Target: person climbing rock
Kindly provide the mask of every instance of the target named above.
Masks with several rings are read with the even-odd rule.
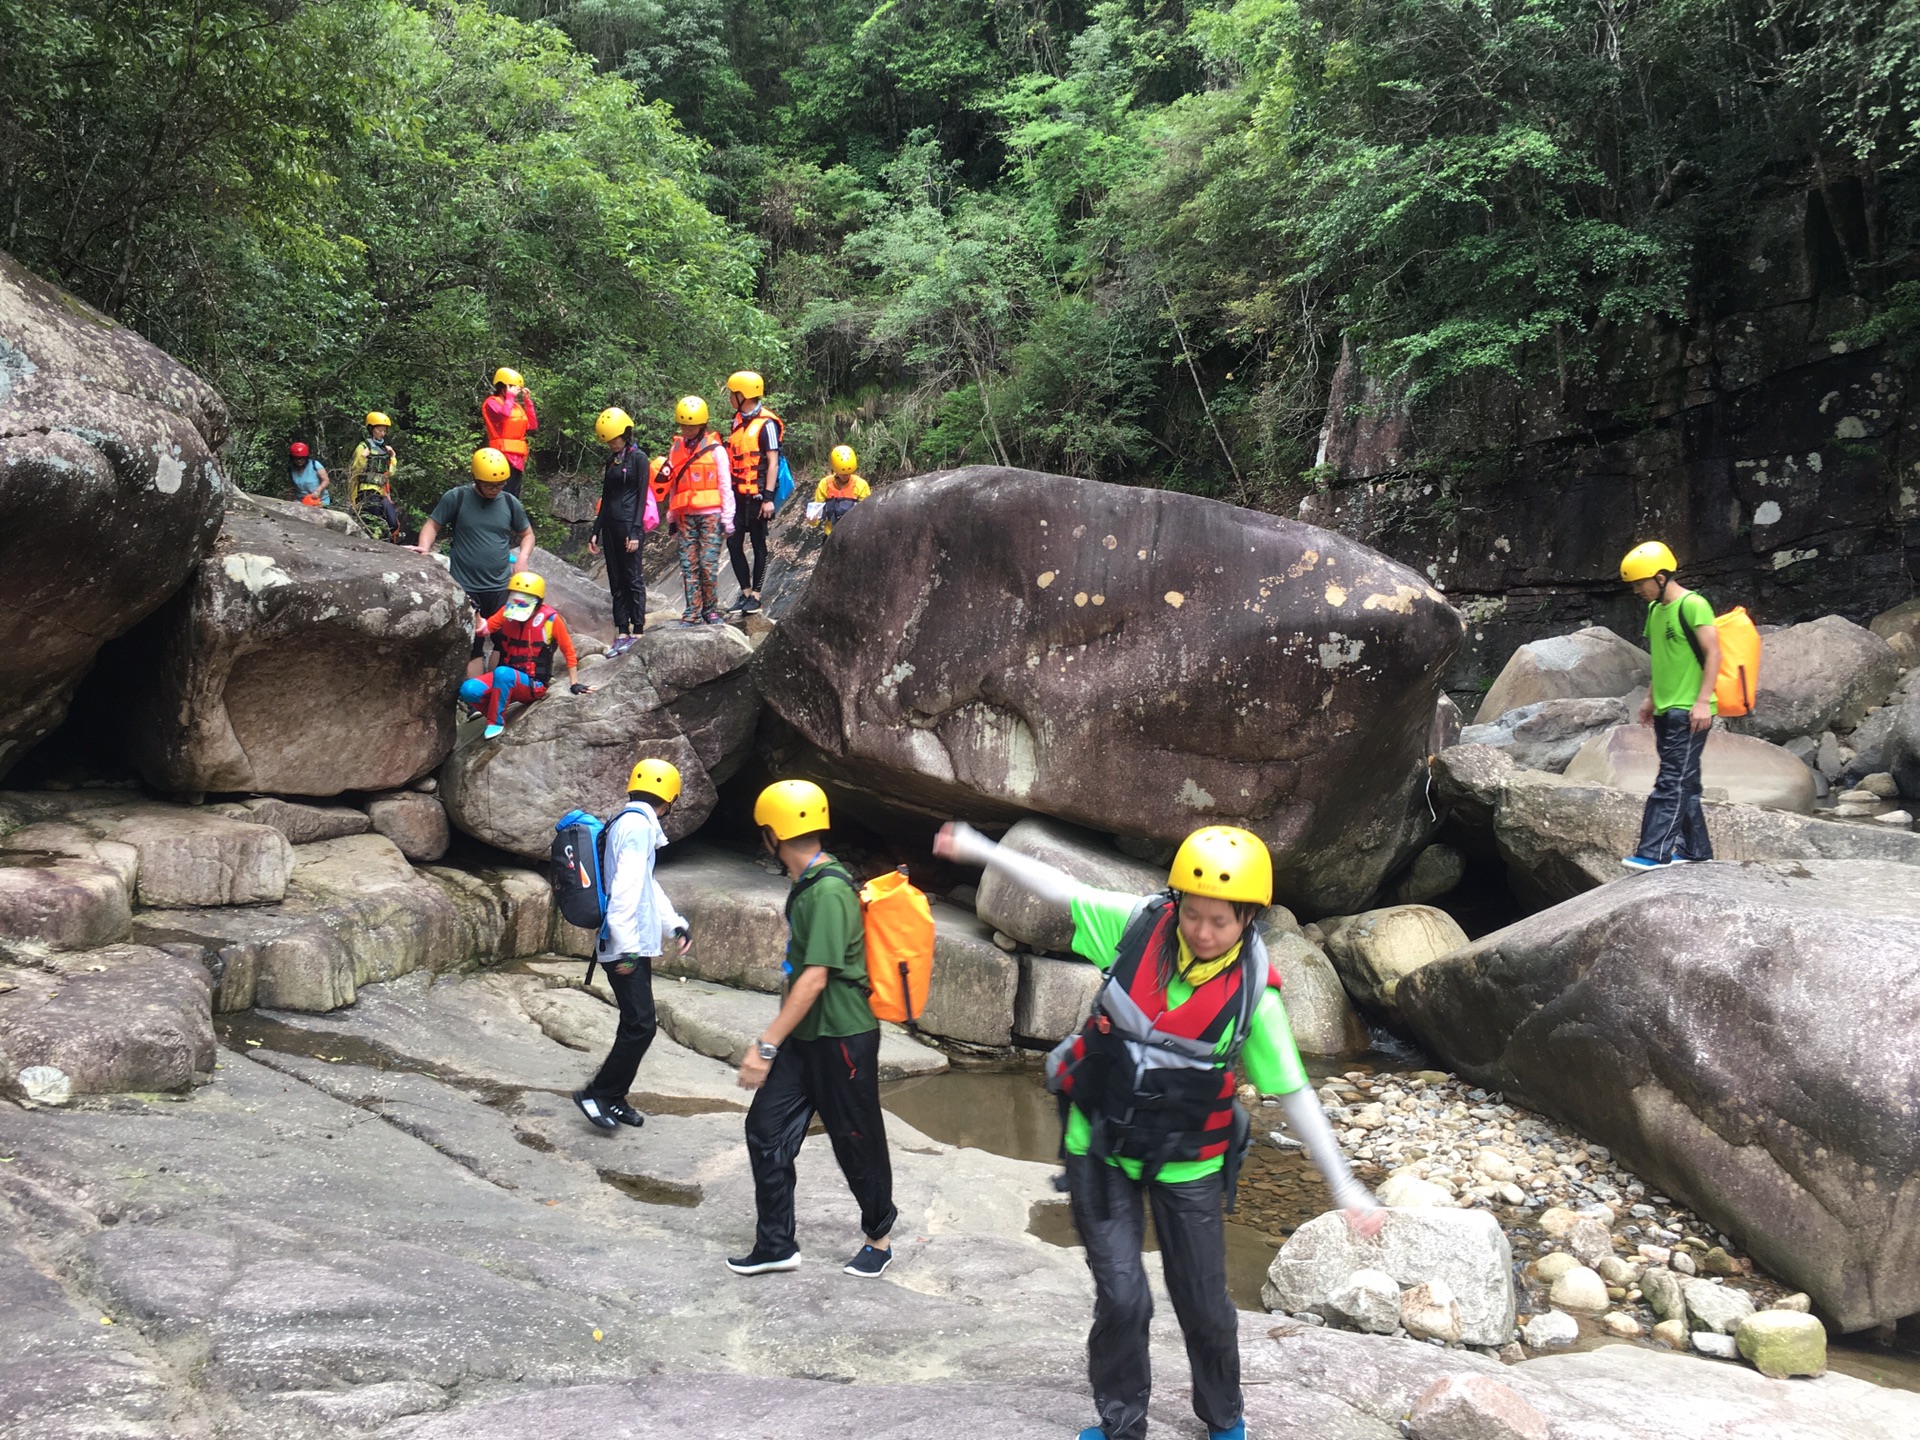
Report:
[[[870,486],[857,472],[858,458],[852,447],[843,444],[833,447],[829,457],[830,473],[817,483],[812,501],[807,508],[807,522],[811,525],[824,525],[826,534],[831,535],[834,523],[843,518],[860,501],[870,497]]]
[[[646,599],[641,554],[643,535],[657,523],[657,511],[649,489],[649,461],[633,439],[633,421],[624,409],[609,406],[596,420],[596,434],[610,451],[603,470],[602,489],[588,543],[590,553],[605,553],[616,638],[607,654],[615,658],[630,649],[645,628]]]
[[[790,934],[783,968],[788,979],[780,1009],[740,1062],[738,1084],[755,1092],[744,1125],[755,1188],[757,1223],[752,1251],[725,1263],[736,1275],[796,1270],[801,1262],[794,1219],[795,1162],[811,1122],[818,1115],[859,1209],[865,1244],[842,1268],[858,1278],[878,1278],[892,1261],[889,1236],[896,1220],[890,1160],[878,1090],[879,1029],[868,1000],[863,922],[857,890],[849,873],[824,847],[830,822],[826,796],[812,781],[781,780],[761,791],[752,813],[764,846],[781,864],[793,883],[786,904]]]
[[[620,1014],[613,1042],[593,1080],[571,1097],[586,1119],[599,1129],[612,1130],[618,1123],[640,1128],[645,1119],[627,1100],[638,1069],[658,1031],[651,968],[672,936],[683,954],[689,947],[689,924],[674,908],[655,875],[656,853],[669,843],[661,824],[682,791],[682,778],[676,766],[658,759],[642,759],[630,771],[627,806],[609,820],[604,836],[604,872],[607,904],[606,918],[596,949],[596,960],[606,974]]]
[[[1191,834],[1174,855],[1167,890],[1145,898],[1091,888],[1045,863],[995,844],[961,822],[942,827],[933,849],[945,859],[988,868],[1073,917],[1075,951],[1107,972],[1086,1026],[1047,1057],[1048,1086],[1069,1101],[1065,1145],[1072,1215],[1097,1289],[1087,1364],[1099,1423],[1082,1431],[1078,1440],[1140,1440],[1147,1428],[1151,1297],[1142,1261],[1143,1205],[1151,1208],[1165,1278],[1190,1358],[1193,1407],[1212,1440],[1245,1440],[1236,1313],[1226,1287],[1223,1207],[1230,1207],[1250,1124],[1235,1098],[1238,1071],[1261,1091],[1280,1096],[1289,1128],[1305,1145],[1356,1232],[1377,1235],[1384,1212],[1350,1172],[1300,1060],[1255,921],[1272,900],[1272,857],[1257,836],[1235,827],[1208,826]]]
[[[565,661],[571,693],[578,695],[592,693],[592,687],[579,684],[576,651],[562,615],[545,602],[546,583],[543,577],[527,570],[510,577],[502,609],[476,622],[476,635],[482,640],[491,635],[498,644],[500,662],[489,675],[464,681],[460,690],[462,700],[484,713],[486,725],[482,738],[493,738],[502,733],[506,708],[513,703],[530,704],[545,697],[550,681],[553,655],[557,648]]]
[[[295,499],[307,505],[331,506],[330,478],[326,469],[304,441],[294,441],[289,446],[289,481]]]
[[[742,613],[758,612],[767,563],[768,524],[773,517],[784,422],[764,404],[765,387],[763,377],[755,371],[739,371],[728,378],[727,387],[734,414],[727,444],[735,498],[735,525],[728,538],[731,567],[741,592],[738,608]],[[750,567],[745,552],[750,538],[754,552]]]
[[[1639,846],[1621,862],[1629,869],[1642,870],[1670,864],[1712,860],[1713,856],[1702,803],[1701,757],[1717,710],[1716,681],[1719,673],[1721,642],[1712,606],[1703,596],[1680,585],[1675,578],[1677,560],[1667,545],[1653,540],[1634,547],[1621,561],[1620,577],[1648,607],[1644,629],[1653,665],[1649,693],[1639,706],[1638,722],[1653,728],[1658,761],[1657,777],[1644,807]]]
[[[369,411],[365,418],[366,438],[356,447],[350,463],[349,486],[353,511],[377,538],[399,542],[399,514],[392,498],[392,483],[397,467],[397,456],[387,439],[393,421],[382,411]]]
[[[520,373],[510,367],[502,366],[495,371],[492,394],[482,404],[482,419],[489,446],[505,455],[511,470],[505,489],[516,498],[520,498],[529,449],[527,435],[538,430],[538,421],[530,394]]]
[[[491,616],[506,603],[509,576],[525,569],[534,546],[534,534],[525,509],[517,498],[503,492],[512,470],[505,456],[495,449],[485,448],[475,451],[471,459],[472,484],[446,491],[435,505],[412,550],[429,556],[443,531],[450,535],[450,568],[453,579],[465,591],[478,617]],[[468,677],[478,678],[485,649],[485,634],[475,634]]]
[[[675,421],[679,430],[654,484],[667,500],[669,529],[677,534],[685,600],[682,624],[725,623],[717,598],[717,575],[723,538],[735,530],[735,505],[728,452],[716,433],[708,428],[709,410],[704,398],[688,395],[675,404]]]

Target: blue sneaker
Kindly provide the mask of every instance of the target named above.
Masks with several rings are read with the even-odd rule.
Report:
[[[1639,871],[1649,870],[1662,867],[1666,862],[1650,859],[1637,855],[1633,855],[1624,858],[1621,862],[1624,867],[1630,870]]]
[[[1246,1440],[1246,1429],[1244,1417],[1229,1428],[1215,1430],[1209,1429],[1209,1440]]]
[[[1107,1435],[1102,1427],[1095,1426],[1082,1430],[1076,1440],[1107,1440]]]
[[[504,724],[488,724],[483,731],[483,739],[491,740],[503,733],[505,728]]]

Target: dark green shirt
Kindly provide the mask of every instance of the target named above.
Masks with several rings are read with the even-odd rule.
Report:
[[[528,516],[520,501],[505,490],[488,502],[469,484],[444,493],[430,515],[435,525],[449,540],[450,570],[455,582],[471,594],[505,589],[512,574],[512,554],[515,543],[529,528]]]
[[[810,967],[824,967],[828,975],[827,986],[792,1033],[792,1038],[804,1040],[862,1034],[878,1028],[869,1004],[863,921],[858,897],[852,885],[837,875],[809,878],[819,866],[838,863],[823,852],[794,885],[806,887],[794,897],[789,917],[790,935],[787,957],[789,982]]]

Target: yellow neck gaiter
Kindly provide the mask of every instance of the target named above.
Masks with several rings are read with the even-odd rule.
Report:
[[[1184,936],[1178,935],[1177,971],[1181,978],[1195,989],[1238,963],[1244,941],[1237,942],[1224,954],[1211,961],[1199,961]]]

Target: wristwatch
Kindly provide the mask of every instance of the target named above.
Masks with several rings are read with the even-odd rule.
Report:
[[[757,1055],[763,1060],[770,1062],[774,1060],[778,1052],[778,1046],[762,1040],[756,1040]]]

